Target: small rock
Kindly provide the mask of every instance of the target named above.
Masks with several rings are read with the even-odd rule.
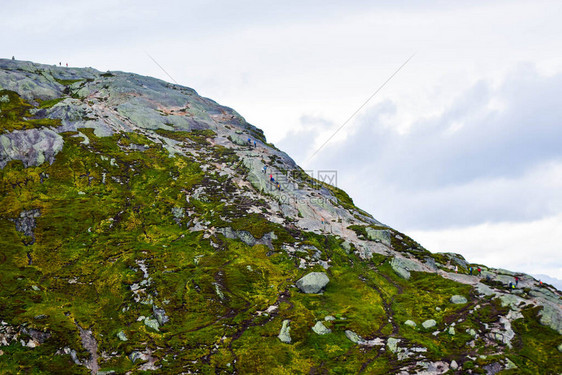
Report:
[[[450,298],[450,302],[454,304],[463,304],[467,303],[467,299],[463,296],[459,295],[454,295]]]
[[[397,352],[398,344],[400,341],[400,339],[395,339],[397,338],[390,337],[387,342],[387,346],[389,350],[393,353]]]
[[[315,325],[312,328],[312,330],[316,333],[320,335],[323,335],[328,334],[332,332],[331,329],[328,328],[324,326],[324,325],[321,321],[317,321]]]
[[[355,343],[360,343],[358,342],[362,341],[362,338],[354,332],[350,330],[346,330],[345,333],[346,337],[351,341]]]
[[[456,361],[454,360],[452,360],[450,364],[450,368],[455,371],[456,370],[458,369],[458,365]]]
[[[323,319],[326,321],[332,321],[336,320],[336,318],[330,315],[327,316]]]
[[[422,326],[426,329],[432,328],[432,327],[436,326],[436,321],[434,319],[430,319],[425,321],[422,323]]]
[[[472,336],[473,337],[477,335],[475,334],[477,334],[475,330],[471,328],[472,329],[469,329],[467,330],[468,334]]]
[[[131,362],[135,363],[137,359],[143,360],[147,357],[142,353],[137,351],[133,351],[129,356],[129,358],[131,361]]]
[[[122,341],[127,341],[128,339],[123,331],[122,330],[117,333],[117,337]]]
[[[455,331],[454,327],[450,326],[452,327],[449,327],[448,331],[447,331],[449,335],[455,335]]]
[[[154,330],[159,331],[159,324],[157,319],[146,318],[144,321],[144,324],[148,327],[154,329]]]
[[[310,294],[318,293],[328,284],[329,280],[328,276],[322,272],[312,272],[299,279],[296,283],[296,285],[303,293]]]
[[[506,358],[506,367],[505,369],[507,370],[519,368],[508,358]]]
[[[562,351],[562,343],[560,345],[559,344],[557,348],[561,353]]]
[[[166,314],[164,309],[156,307],[157,306],[153,305],[153,312],[160,326],[162,326],[169,321],[169,317]]]
[[[406,320],[404,324],[413,328],[415,328],[417,325],[414,321],[410,320]]]
[[[290,330],[290,320],[284,320],[282,324],[282,327],[278,336],[279,339],[284,343],[291,343]]]
[[[31,288],[35,291],[40,291],[40,288],[38,286],[34,285],[32,285]]]
[[[441,311],[441,308],[437,306],[435,309],[437,311]]]

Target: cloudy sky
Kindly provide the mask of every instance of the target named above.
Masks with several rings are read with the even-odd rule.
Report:
[[[70,66],[89,66],[102,70],[124,70],[171,80],[148,56],[152,56],[174,80],[239,111],[248,121],[264,130],[269,140],[290,154],[305,170],[338,170],[338,186],[349,192],[357,204],[383,222],[409,234],[430,250],[460,252],[470,261],[562,279],[562,22],[562,3],[553,1],[338,1],[188,1],[134,1],[56,2],[3,0],[1,56],[46,63],[68,62]],[[411,56],[415,55],[332,140],[313,156],[314,152]]]

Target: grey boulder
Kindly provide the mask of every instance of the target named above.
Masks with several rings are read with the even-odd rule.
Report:
[[[329,280],[328,276],[322,272],[312,272],[299,279],[296,283],[296,285],[303,293],[310,294],[318,293],[328,284]]]
[[[463,296],[459,295],[454,295],[450,298],[450,302],[454,304],[463,304],[467,303],[467,299]]]

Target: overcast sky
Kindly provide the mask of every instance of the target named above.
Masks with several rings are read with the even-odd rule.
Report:
[[[68,62],[70,66],[89,66],[102,70],[122,70],[171,80],[146,54],[150,54],[177,82],[238,111],[251,123],[263,129],[269,140],[288,153],[306,170],[338,170],[338,186],[348,191],[358,205],[373,214],[378,220],[409,234],[430,250],[460,252],[471,262],[562,278],[562,23],[562,3],[558,1],[377,1],[281,1],[99,1],[91,2],[2,1],[1,56],[46,63]],[[397,75],[328,143],[311,159],[312,155],[410,55],[416,54]]]

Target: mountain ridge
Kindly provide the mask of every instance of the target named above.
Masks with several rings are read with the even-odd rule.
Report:
[[[460,254],[430,253],[409,237],[385,225],[357,207],[344,191],[309,176],[286,154],[268,143],[263,132],[231,109],[199,96],[193,89],[130,73],[53,66],[0,59],[0,163],[3,195],[0,219],[4,250],[2,285],[0,317],[0,341],[16,360],[0,355],[0,365],[12,370],[27,366],[24,356],[46,373],[56,371],[43,362],[51,355],[57,372],[73,363],[72,371],[127,373],[144,370],[237,373],[266,371],[319,372],[412,372],[443,373],[457,370],[489,372],[545,369],[559,372],[562,328],[561,293],[530,276],[468,263]],[[251,343],[257,339],[268,341],[271,352]],[[322,294],[303,292],[305,280]],[[528,327],[538,331],[545,342],[535,339]],[[327,275],[328,283],[321,285],[316,273]],[[481,268],[480,275],[469,275],[469,267]],[[73,300],[59,308],[55,301]],[[187,344],[193,354],[180,354]],[[65,288],[80,296],[70,298]]]

